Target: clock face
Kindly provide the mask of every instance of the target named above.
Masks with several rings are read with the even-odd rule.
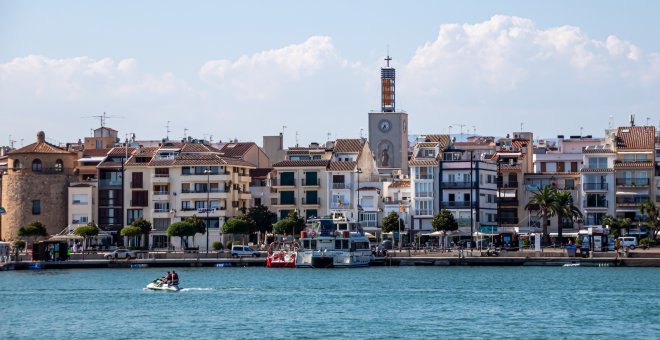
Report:
[[[391,128],[391,123],[389,120],[385,119],[384,119],[379,122],[379,129],[383,132],[388,132]]]

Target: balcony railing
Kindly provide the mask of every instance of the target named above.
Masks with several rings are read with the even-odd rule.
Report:
[[[519,184],[516,180],[516,182],[512,182],[504,183],[501,181],[496,181],[497,187],[500,188],[518,188]]]
[[[309,200],[305,197],[303,198],[302,199],[302,204],[305,205],[320,205],[321,200],[319,199],[321,198],[309,199]]]
[[[451,189],[462,189],[466,188],[475,187],[477,186],[476,182],[465,181],[461,182],[455,182],[449,181],[447,182],[441,182],[441,186],[442,188]]]
[[[639,205],[643,203],[645,203],[649,201],[649,197],[647,196],[637,196],[633,197],[617,197],[615,202],[619,205]]]
[[[433,175],[431,174],[422,174],[421,175],[417,175],[416,174],[415,179],[433,179]]]
[[[202,176],[225,175],[229,175],[229,172],[225,171],[218,171],[216,172],[212,172],[209,174],[202,172],[194,172],[182,173],[182,176]]]
[[[421,198],[428,197],[433,197],[433,192],[417,192],[415,193],[416,197],[423,197]]]
[[[519,204],[519,200],[515,198],[501,198],[497,200],[497,203],[501,205],[512,206],[518,206]]]
[[[120,180],[99,180],[98,183],[99,183],[99,187],[103,188],[106,187],[121,187],[122,185],[122,181]]]
[[[156,213],[166,213],[170,211],[170,209],[168,208],[157,208],[153,209],[153,212]]]
[[[607,190],[608,188],[608,184],[606,183],[583,183],[583,189],[586,190]]]
[[[648,186],[649,184],[649,179],[647,178],[617,178],[616,181],[616,185],[619,186]]]
[[[155,178],[167,178],[169,177],[169,173],[167,174],[153,174],[152,177]]]
[[[440,202],[441,208],[467,209],[469,209],[471,205],[470,206],[470,201],[449,201],[445,202]],[[477,206],[477,202],[472,202],[472,207],[476,207]]]
[[[274,186],[295,186],[295,180],[293,179],[281,180],[283,179],[277,178],[271,178],[271,185]]]
[[[433,211],[429,209],[417,209],[416,211],[416,215],[425,216],[431,216],[433,215]]]
[[[203,189],[197,189],[199,190],[193,189],[182,189],[181,192],[185,194],[190,193],[225,193],[226,191],[220,188],[210,188],[209,190]]]
[[[335,189],[350,189],[350,185],[347,183],[332,183],[332,188]]]
[[[610,203],[606,200],[585,200],[584,203],[584,207],[589,208],[607,208],[609,204],[607,203]]]
[[[344,203],[340,204],[336,202],[334,202],[330,204],[330,208],[333,209],[352,209],[352,207],[350,203]]]
[[[316,179],[309,180],[305,179],[301,179],[301,185],[304,186],[319,186],[320,184],[320,182],[318,178]]]
[[[170,193],[167,191],[155,191],[154,190],[153,195],[167,195]]]
[[[504,224],[517,224],[519,223],[519,219],[516,217],[502,217],[499,222],[499,223]]]

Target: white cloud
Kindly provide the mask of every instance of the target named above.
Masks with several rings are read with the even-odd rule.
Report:
[[[312,36],[302,43],[242,56],[233,61],[224,59],[220,60],[212,60],[205,63],[199,71],[200,78],[212,85],[246,100],[267,100],[272,98],[283,90],[285,85],[315,76],[324,68],[333,69],[341,68],[349,65],[347,61],[340,57],[329,36]]]

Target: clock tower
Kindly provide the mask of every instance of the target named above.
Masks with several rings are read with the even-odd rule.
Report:
[[[408,174],[408,114],[404,112],[397,112],[395,106],[395,69],[389,65],[392,59],[388,55],[385,59],[386,63],[386,67],[381,67],[381,110],[378,112],[369,112],[369,144],[376,159],[376,163],[381,173],[391,173],[396,170],[400,169],[403,174]]]

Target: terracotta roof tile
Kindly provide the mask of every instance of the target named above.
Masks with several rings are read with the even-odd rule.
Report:
[[[592,153],[613,153],[615,152],[611,149],[607,148],[601,148],[603,149],[597,148],[583,148],[583,153],[591,154]]]
[[[332,161],[329,166],[329,171],[351,171],[355,170],[357,166],[357,162],[353,161]]]
[[[111,149],[105,148],[107,149],[87,149],[83,150],[83,157],[99,157],[106,156]]]
[[[617,140],[617,149],[654,149],[655,145],[655,127],[651,126],[631,126],[627,127],[619,127],[616,134]]]
[[[46,142],[37,142],[26,146],[19,149],[8,152],[8,155],[21,154],[72,154],[72,152],[67,151],[60,148],[56,146]]]
[[[298,160],[294,161],[290,160],[286,160],[284,161],[278,162],[272,165],[274,168],[283,167],[327,167],[331,161],[327,160]]]
[[[253,142],[245,142],[243,143],[228,143],[223,146],[220,150],[224,155],[231,157],[244,157],[247,152],[254,146],[257,145]]]
[[[437,159],[435,160],[422,159],[418,160],[413,160],[409,161],[409,165],[414,166],[436,166],[438,165],[438,161]]]
[[[416,146],[420,148],[424,147],[427,148],[437,147],[439,144],[436,142],[418,142]]]
[[[363,145],[360,139],[337,139],[334,146],[333,151],[340,153],[359,153],[362,151]]]
[[[257,179],[263,179],[267,178],[268,174],[274,169],[271,168],[257,168],[253,169],[250,169],[249,173],[252,178]]]
[[[619,163],[615,163],[614,168],[637,168],[650,167],[654,167],[654,162],[650,161],[648,162],[635,162]]]
[[[137,149],[133,147],[127,147],[129,148],[123,147],[114,147],[106,154],[109,155],[125,155],[127,152],[129,156],[130,155]]]
[[[411,181],[409,180],[398,180],[400,181],[396,181],[390,184],[389,188],[407,188],[411,187]]]
[[[428,135],[422,135],[422,138],[424,138],[426,142],[430,142],[439,143],[440,147],[442,148],[446,147],[449,143],[449,135],[443,134],[430,134]]]

